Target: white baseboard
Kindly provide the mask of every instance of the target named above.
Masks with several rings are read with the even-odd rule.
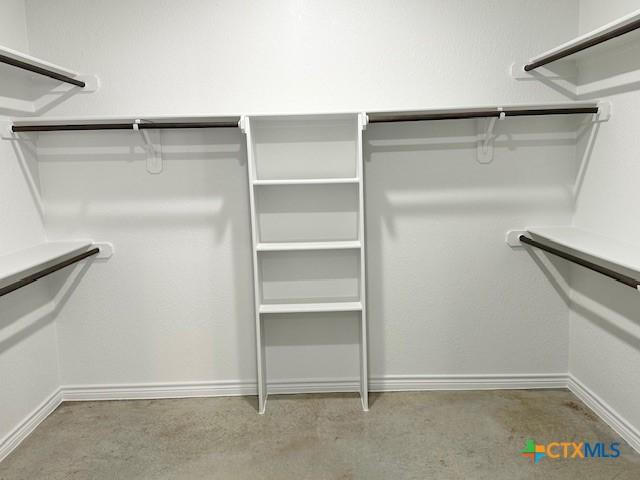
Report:
[[[268,382],[267,390],[270,395],[287,394],[322,393],[351,392],[359,392],[359,380],[355,378],[329,379],[316,378],[314,379],[299,379],[290,379]]]
[[[568,379],[568,389],[585,404],[617,433],[635,450],[640,453],[640,431],[632,425],[603,400],[575,377],[569,374]]]
[[[63,401],[84,401],[117,400],[188,398],[228,396],[255,395],[257,391],[255,381],[232,381],[190,382],[160,383],[120,384],[78,385],[69,385],[61,387]]]
[[[553,374],[424,375],[391,375],[370,378],[369,389],[373,392],[409,391],[523,389],[541,389],[568,388],[608,424],[635,449],[640,451],[640,433],[635,429],[604,402],[573,377],[563,373]],[[257,391],[255,381],[232,380],[228,381],[134,384],[69,385],[63,386],[55,392],[0,442],[0,461],[22,442],[38,425],[64,401],[132,400],[256,395]],[[270,394],[359,392],[359,384],[356,378],[341,379],[294,379],[269,383],[268,389]]]
[[[485,374],[463,375],[390,375],[382,377],[373,377],[370,381],[369,390],[376,392],[405,391],[465,390],[528,389],[567,388],[567,373],[558,373],[556,374]]]
[[[31,413],[0,441],[0,462],[5,458],[29,435],[34,431],[36,427],[50,415],[62,402],[62,394],[59,388],[50,395],[50,396],[31,412]]]
[[[61,387],[63,401],[81,401],[176,398],[256,395],[257,391],[255,381],[231,380],[227,381],[139,384],[70,385]],[[455,390],[533,389],[542,388],[567,388],[567,374],[561,374],[528,374],[512,375],[508,374],[488,375],[392,375],[371,378],[369,385],[370,391],[377,392],[405,391]],[[269,394],[322,393],[341,392],[359,392],[359,384],[357,378],[331,379],[290,379],[268,383]]]

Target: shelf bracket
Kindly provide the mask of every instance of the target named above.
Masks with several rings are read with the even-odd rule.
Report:
[[[539,80],[543,79],[548,80],[575,80],[575,72],[572,71],[564,72],[564,75],[550,70],[544,67],[541,67],[533,71],[528,72],[524,70],[525,63],[514,63],[509,66],[509,73],[512,78],[516,80]]]
[[[8,121],[0,121],[0,138],[4,139],[5,140],[14,140],[17,138],[15,133],[12,130],[12,122]]]
[[[145,145],[144,147],[147,154],[147,171],[151,174],[160,174],[163,170],[163,164],[161,142],[161,135],[160,131],[155,131],[151,134],[147,129],[140,129],[139,126],[142,121],[141,119],[135,119],[133,126],[133,130],[137,131],[140,133]],[[156,137],[152,139],[152,135]]]
[[[94,242],[93,247],[99,248],[99,252],[95,258],[98,259],[107,259],[111,257],[115,253],[115,249],[113,244],[109,242]]]
[[[611,102],[607,101],[599,101],[597,105],[598,107],[598,113],[594,117],[594,122],[597,123],[605,122],[610,120],[612,113],[612,106]]]
[[[524,229],[514,229],[506,232],[505,238],[505,242],[512,248],[522,248],[524,247],[519,239],[521,235],[525,235],[528,234],[528,231]]]
[[[241,115],[240,119],[238,123],[238,127],[241,129],[242,133],[246,135],[247,133],[248,119],[246,115]]]
[[[361,131],[365,131],[369,123],[369,119],[367,114],[364,112],[362,112],[358,114],[358,125]]]
[[[502,107],[499,107],[500,115],[499,117],[492,117],[484,121],[480,120],[477,122],[478,134],[477,148],[476,150],[478,163],[486,164],[492,162],[494,155],[494,142],[497,135],[494,134],[495,125],[497,120],[503,120],[506,115],[504,111],[502,111]],[[482,129],[482,124],[486,124],[486,129]]]

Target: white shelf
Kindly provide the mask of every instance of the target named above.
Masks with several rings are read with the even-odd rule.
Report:
[[[20,80],[21,83],[29,83],[31,87],[35,87],[29,96],[34,98],[21,98],[0,96],[0,107],[18,111],[31,115],[40,113],[59,100],[60,95],[66,94],[72,90],[76,93],[88,93],[95,92],[99,87],[99,79],[94,75],[82,75],[72,70],[0,45],[0,55],[9,60],[3,60],[0,64],[12,70],[19,71],[26,75],[25,80]],[[39,84],[44,79],[45,83]],[[18,61],[20,65],[14,65]]]
[[[538,55],[530,59],[527,63],[531,64],[547,58],[556,54],[570,49],[608,33],[619,28],[640,20],[640,10],[637,10],[631,13],[605,25],[568,41],[560,45]],[[578,52],[566,58],[573,58],[582,52]],[[621,36],[624,37],[631,34],[631,32]],[[612,42],[614,40],[610,40],[604,43]]]
[[[258,186],[281,185],[312,185],[335,184],[357,184],[360,180],[357,178],[315,178],[311,179],[284,179],[262,180],[255,180],[252,184]]]
[[[5,286],[17,280],[85,251],[92,245],[92,241],[87,240],[81,241],[49,242],[2,256],[0,256],[0,287]]]
[[[256,247],[257,251],[292,251],[315,250],[330,250],[353,249],[357,249],[361,248],[361,241],[326,241],[324,242],[278,242],[258,243]]]
[[[77,77],[79,73],[64,67],[52,63],[20,52],[0,45],[0,54],[10,58],[42,68],[53,71],[57,73],[71,77]]]
[[[542,238],[573,251],[596,258],[617,266],[640,272],[640,246],[627,243],[585,230],[574,227],[530,227],[526,230],[536,237]]]
[[[329,312],[359,312],[360,334],[360,395],[363,410],[368,410],[368,388],[366,298],[365,287],[362,132],[367,119],[360,113],[333,115],[288,115],[248,116],[242,121],[247,143],[248,171],[252,232],[258,404],[259,413],[265,413],[267,397],[267,367],[264,330],[270,328],[263,319],[262,314],[297,314]]]
[[[362,311],[362,302],[321,302],[319,303],[292,303],[270,304],[261,304],[259,310],[260,314],[277,313],[306,313],[329,312],[356,311]]]

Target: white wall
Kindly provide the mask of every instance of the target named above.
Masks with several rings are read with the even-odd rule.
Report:
[[[506,74],[511,62],[550,48],[576,33],[577,0],[485,0],[408,0],[401,2],[382,0],[297,0],[271,1],[191,0],[177,3],[171,0],[58,0],[27,0],[30,41],[34,53],[86,73],[97,73],[103,82],[99,93],[78,96],[57,106],[55,113],[77,115],[81,114],[174,113],[324,111],[357,111],[363,109],[406,108],[562,99],[556,92],[534,81],[524,87]]]
[[[367,225],[372,368],[374,374],[466,374],[567,372],[568,308],[540,266],[526,251],[509,249],[504,242],[504,234],[509,229],[538,224],[569,224],[573,207],[571,186],[576,180],[575,136],[577,119],[511,119],[497,127],[502,135],[497,139],[494,161],[488,165],[478,164],[474,140],[475,124],[471,121],[426,123],[410,125],[371,125],[367,131]],[[561,264],[554,262],[563,274],[567,273]]]
[[[56,390],[59,384],[57,344],[55,328],[51,314],[52,308],[46,283],[40,282],[0,298],[0,446],[4,437]],[[38,167],[33,155],[26,149],[23,155],[13,142],[0,140],[0,255],[8,253],[43,241],[45,237],[38,201]],[[0,44],[23,51],[28,50],[24,3],[20,0],[3,1],[0,19]],[[25,78],[6,67],[1,67],[0,96],[6,96],[18,90]],[[0,121],[5,120],[4,111],[0,110]]]
[[[604,55],[589,56],[585,69],[589,79],[598,78],[600,87],[613,106],[614,115],[611,122],[602,125],[595,142],[579,197],[574,221],[576,225],[640,246],[640,219],[636,209],[640,171],[640,138],[637,133],[640,128],[640,95],[637,84],[624,84],[616,80],[616,75],[639,65],[640,40],[636,40],[627,47]],[[593,273],[575,268],[572,277],[575,305],[571,313],[570,356],[570,371],[587,387],[607,403],[632,425],[640,430],[640,385],[637,380],[640,376],[640,296],[634,291]],[[580,30],[584,32],[638,9],[638,3],[633,0],[604,2],[593,0],[583,0],[580,4]]]
[[[116,255],[106,263],[94,262],[88,269],[61,313],[59,327],[63,383],[101,383],[249,379],[254,373],[252,308],[251,253],[245,150],[239,130],[222,131],[200,130],[192,132],[163,132],[164,173],[150,176],[146,170],[140,139],[127,132],[41,135],[39,142],[40,172],[47,211],[46,224],[51,238],[89,238],[112,241],[116,247]]]
[[[514,82],[506,73],[511,62],[544,50],[576,34],[577,2],[573,0],[357,2],[322,1],[216,2],[30,0],[26,11],[33,53],[88,73],[97,73],[103,82],[99,93],[74,97],[48,112],[52,115],[326,111],[554,101],[566,99],[536,82]],[[570,190],[577,172],[572,119],[521,119],[498,125],[500,137],[494,163],[480,166],[474,156],[475,123],[459,122],[403,126],[371,126],[366,133],[367,219],[371,349],[371,375],[554,373],[567,372],[568,308],[536,263],[524,252],[514,253],[504,245],[504,231],[518,226],[569,222],[573,207]],[[160,176],[147,175],[135,135],[98,133],[40,135],[40,169],[48,230],[53,237],[86,236],[115,242],[118,252],[108,263],[91,265],[60,313],[59,328],[64,384],[87,384],[255,379],[249,228],[245,156],[240,133],[166,133],[167,169]],[[357,376],[353,323],[314,324],[311,336],[295,322],[284,320],[270,324],[270,378]]]

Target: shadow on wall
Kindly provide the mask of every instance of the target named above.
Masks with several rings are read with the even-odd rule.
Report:
[[[383,218],[387,229],[393,233],[396,214],[401,212],[405,214],[415,208],[417,213],[466,213],[471,205],[479,211],[516,211],[533,204],[540,208],[556,208],[558,201],[574,201],[575,190],[583,164],[588,162],[592,143],[597,131],[589,120],[552,117],[537,119],[511,118],[497,124],[496,159],[489,165],[481,165],[475,160],[477,136],[473,121],[442,121],[368,126],[366,140],[366,160],[371,170],[376,163],[393,162],[396,168],[390,168],[381,179],[369,177],[369,183],[378,181],[385,194],[384,202],[389,208],[383,209]],[[587,139],[585,148],[580,152],[580,162],[575,162],[575,149],[577,137]],[[548,187],[555,189],[555,195],[549,195]],[[411,200],[410,193],[415,193],[416,197]]]
[[[640,89],[640,32],[636,31],[631,34],[618,38],[618,46],[603,46],[608,49],[615,48],[614,52],[596,48],[589,54],[580,59],[579,84],[579,99],[595,99]]]
[[[75,290],[87,271],[95,260],[91,259],[81,264],[67,267],[46,278],[8,294],[0,298],[0,310],[3,314],[0,318],[0,355],[30,336],[37,331],[54,320]]]
[[[574,311],[588,321],[639,351],[640,351],[640,296],[637,291],[615,281],[604,277],[594,272],[575,267],[572,276],[573,299],[572,306]]]
[[[34,209],[40,218],[40,220],[44,225],[44,209],[41,198],[39,177],[36,146],[33,142],[26,139],[23,141],[16,137],[12,139],[1,139],[10,143],[13,151],[17,160],[30,194]]]
[[[78,94],[90,93],[80,88],[46,77],[5,64],[0,63],[0,77],[2,81],[0,85],[0,115],[17,116],[43,115],[68,99]]]
[[[573,57],[568,57],[569,61],[557,61],[546,65],[539,70],[533,70],[529,72],[530,78],[526,77],[522,80],[540,83],[564,96],[569,100],[574,101],[578,99],[576,91],[577,66]]]
[[[571,264],[556,256],[546,252],[530,247],[525,247],[532,259],[543,273],[567,306],[571,306],[571,289],[570,285],[571,277]]]
[[[160,132],[164,172],[153,176],[146,171],[146,155],[140,134],[132,131],[60,132],[23,135],[37,146],[43,200],[46,206],[46,228],[51,239],[86,238],[114,243],[117,253],[84,281],[69,304],[70,310],[63,320],[70,330],[78,322],[88,322],[89,328],[77,329],[80,336],[87,334],[91,328],[106,329],[108,324],[115,337],[118,329],[128,332],[123,342],[135,343],[135,359],[117,355],[117,348],[107,350],[108,338],[91,348],[92,338],[72,340],[86,343],[85,353],[120,362],[123,372],[132,366],[160,375],[162,368],[160,358],[171,356],[180,359],[164,371],[177,375],[176,380],[187,380],[184,369],[198,377],[198,365],[204,365],[208,376],[223,363],[211,361],[212,352],[253,352],[254,339],[252,307],[251,250],[244,136],[236,129],[183,129]],[[236,360],[243,379],[251,376],[255,369],[254,353],[247,353],[223,361],[227,364]],[[212,346],[200,350],[193,345],[211,341]],[[101,305],[101,311],[89,312],[94,301]],[[116,300],[99,302],[100,293]],[[123,341],[121,334],[111,341]],[[227,345],[238,342],[236,350]],[[19,142],[26,149],[29,142]]]

